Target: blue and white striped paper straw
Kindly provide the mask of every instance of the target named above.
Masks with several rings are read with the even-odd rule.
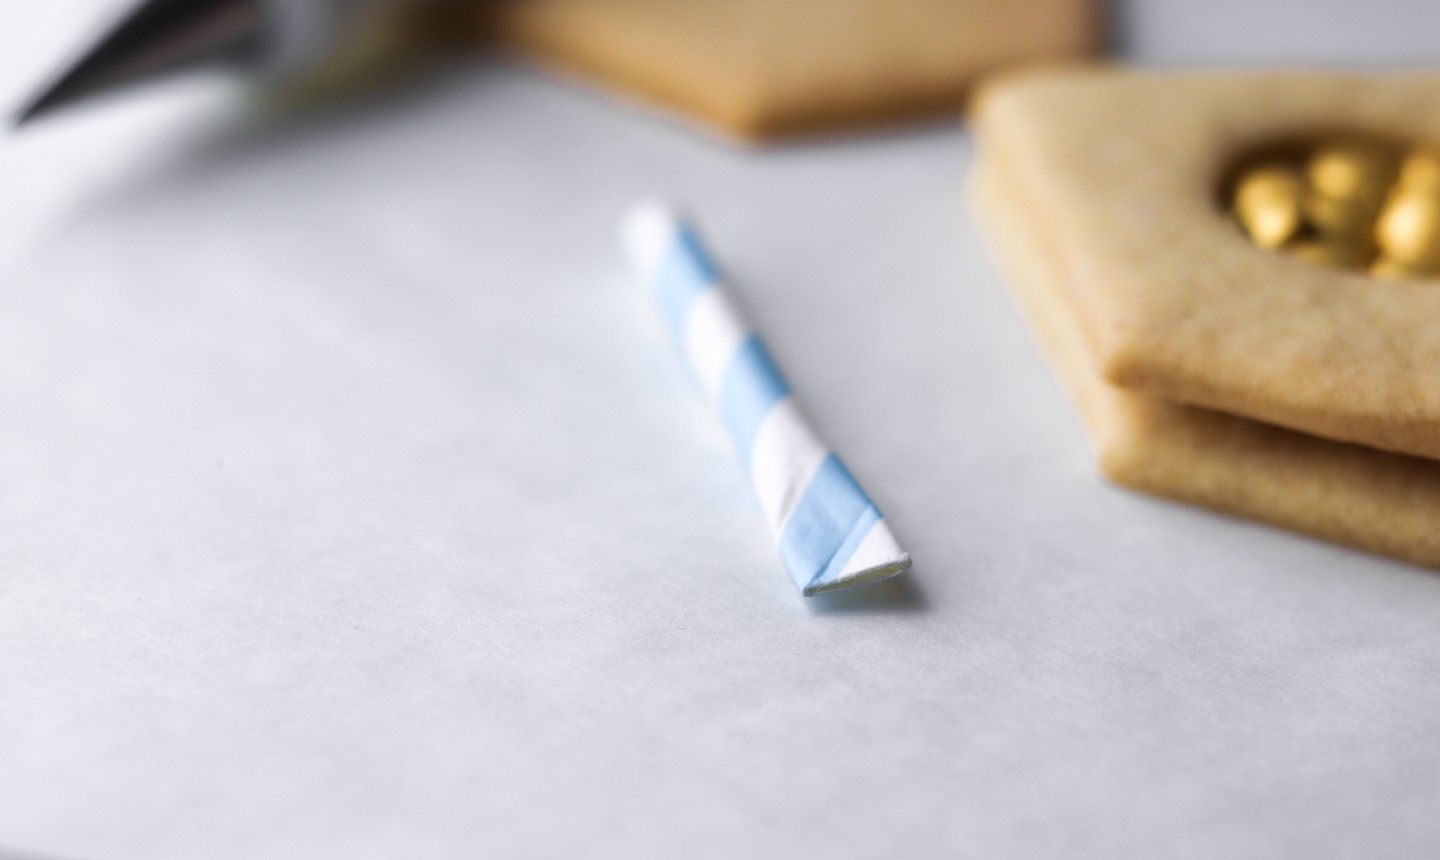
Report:
[[[873,503],[834,453],[819,439],[798,410],[787,386],[762,344],[738,312],[695,232],[664,204],[648,203],[635,207],[624,224],[624,242],[633,263],[654,294],[706,396],[723,419],[745,466],[784,563],[804,596],[875,583],[904,571],[910,564]]]

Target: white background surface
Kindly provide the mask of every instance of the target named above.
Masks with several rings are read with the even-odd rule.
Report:
[[[85,858],[488,857],[1431,857],[1440,835],[1440,578],[1426,571],[1108,488],[1094,476],[1078,427],[992,273],[959,195],[970,143],[953,125],[758,152],[729,149],[502,64],[475,62],[432,74],[389,95],[304,118],[255,116],[219,86],[196,84],[66,119],[0,143],[0,841],[17,856]],[[909,579],[854,596],[801,600],[782,569],[722,430],[692,390],[655,311],[632,284],[615,243],[616,217],[634,197],[659,191],[687,200],[809,412],[875,498],[917,562]],[[1184,50],[1165,47],[1173,3],[1128,20],[1139,56],[1214,59],[1225,28],[1197,32]],[[31,61],[39,69],[57,16],[13,13]],[[1310,45],[1322,56],[1336,36],[1324,28]]]

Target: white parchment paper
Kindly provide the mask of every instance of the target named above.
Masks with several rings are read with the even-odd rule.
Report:
[[[1079,429],[993,275],[960,201],[969,142],[954,125],[761,152],[725,148],[503,65],[477,62],[433,74],[388,96],[303,119],[244,117],[216,95],[203,112],[166,111],[163,97],[4,144],[11,177],[100,157],[152,136],[170,142],[166,156],[76,184],[7,261],[0,282],[0,843],[20,856],[89,858],[492,857],[1429,857],[1440,835],[1440,576],[1414,568],[1104,487],[1093,473]],[[689,200],[808,411],[866,487],[917,561],[910,577],[858,596],[802,600],[784,574],[727,440],[690,387],[662,327],[615,249],[617,213],[647,191]],[[26,224],[24,202],[8,199],[3,223]]]

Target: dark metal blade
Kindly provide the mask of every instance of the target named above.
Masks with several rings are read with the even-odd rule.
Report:
[[[16,127],[57,108],[109,90],[195,66],[219,63],[241,63],[261,48],[262,13],[261,0],[146,0],[101,39],[77,62],[32,99],[13,119]]]

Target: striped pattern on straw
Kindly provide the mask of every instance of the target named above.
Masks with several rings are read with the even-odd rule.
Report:
[[[871,501],[835,454],[819,439],[799,411],[789,389],[757,336],[750,330],[729,297],[719,274],[693,230],[664,204],[646,203],[632,209],[624,225],[625,246],[644,283],[651,289],[705,395],[722,418],[745,466],[784,563],[804,596],[875,583],[904,571],[911,564]]]

